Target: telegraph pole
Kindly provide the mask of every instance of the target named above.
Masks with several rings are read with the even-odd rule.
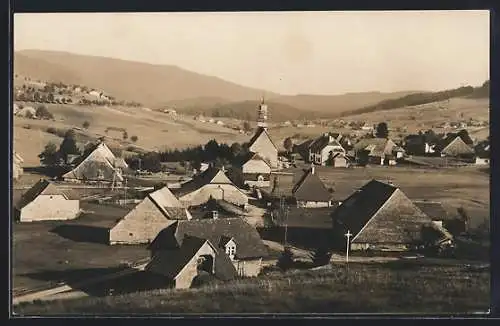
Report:
[[[348,230],[346,234],[345,233],[346,241],[346,265],[348,264],[349,258],[349,252],[350,242],[350,238],[352,235],[349,230]]]

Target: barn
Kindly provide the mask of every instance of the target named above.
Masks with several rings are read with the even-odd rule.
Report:
[[[363,139],[354,145],[354,150],[357,161],[362,164],[392,165],[396,164],[396,160],[402,158],[404,154],[404,150],[395,144],[391,139],[381,138],[366,138],[368,139]]]
[[[305,172],[304,174],[294,186],[292,190],[292,194],[296,201],[298,207],[314,208],[321,207],[330,207],[331,205],[332,194],[328,190],[317,174],[317,173],[313,164],[310,169]]]
[[[245,184],[251,187],[253,186],[260,187],[269,187],[270,183],[271,168],[271,164],[265,159],[257,153],[252,153],[250,158],[242,165],[242,172]]]
[[[258,153],[262,157],[267,160],[273,169],[278,168],[278,150],[276,146],[273,142],[268,132],[266,127],[258,127],[256,132],[249,142],[249,151],[254,153]]]
[[[340,204],[332,215],[334,236],[339,244],[345,242],[344,234],[349,231],[353,236],[350,240],[350,250],[401,251],[405,251],[419,246],[430,241],[425,239],[426,229],[430,228],[436,230],[440,237],[432,240],[439,241],[449,234],[433,222],[431,218],[420,209],[396,186],[375,180],[371,180]]]
[[[344,148],[337,139],[337,138],[341,139],[341,135],[329,133],[325,133],[320,137],[316,139],[310,144],[309,149],[309,158],[308,162],[323,166],[328,165],[332,163],[330,159],[337,154],[341,153],[345,154],[345,150]]]
[[[219,169],[214,167],[211,167],[202,173],[196,176],[191,180],[181,185],[181,187],[173,190],[174,195],[176,196],[185,207],[198,206],[207,202],[210,198],[224,200],[240,206],[248,204],[248,196],[241,190],[227,177],[223,168]]]
[[[196,286],[199,280],[204,278],[209,279],[229,280],[234,279],[237,275],[236,269],[231,262],[229,256],[222,252],[210,241],[206,239],[188,235],[185,235],[179,242],[172,237],[170,243],[164,243],[161,249],[155,250],[150,262],[145,266],[145,271],[153,275],[163,277],[165,286],[180,289],[184,289]]]
[[[69,220],[77,218],[80,212],[79,200],[75,200],[69,199],[67,195],[55,184],[47,180],[41,179],[27,191],[22,196],[15,206],[15,220],[22,222],[58,220]]]
[[[155,240],[150,244],[151,256],[154,257],[156,253],[166,248],[171,248],[173,243],[181,243],[183,238],[187,235],[196,237],[207,240],[215,247],[218,252],[225,253],[229,258],[236,271],[238,276],[247,277],[257,276],[261,272],[262,266],[262,259],[268,256],[268,251],[256,229],[241,218],[224,218],[222,219],[211,219],[183,221],[178,221],[160,232]]]
[[[452,157],[465,158],[469,158],[474,156],[474,149],[463,140],[463,138],[456,134],[449,134],[444,138],[438,146],[437,150],[441,153],[441,156]]]
[[[80,158],[79,163],[76,164],[76,167],[62,176],[63,180],[71,182],[87,182],[114,183],[119,186],[123,181],[122,170],[128,167],[123,160],[115,157],[115,156],[104,142],[99,142],[93,149],[89,151],[87,155]]]
[[[143,200],[121,219],[117,223],[109,232],[109,242],[111,245],[118,244],[133,244],[150,243],[158,234],[163,229],[177,220],[188,220],[192,218],[191,214],[182,205],[166,186],[147,195]]]

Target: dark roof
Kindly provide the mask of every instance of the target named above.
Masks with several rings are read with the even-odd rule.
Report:
[[[316,139],[311,143],[309,147],[311,151],[316,152],[322,149],[326,146],[328,145],[341,146],[341,144],[331,135],[333,139],[332,138],[331,142],[329,136],[322,135]]]
[[[446,210],[444,208],[441,203],[437,202],[423,201],[414,201],[414,204],[423,212],[433,220],[444,220],[448,219],[448,214]]]
[[[237,245],[236,257],[241,259],[266,257],[268,253],[266,248],[256,229],[240,218],[226,218],[224,219],[209,219],[201,220],[179,221],[159,233],[149,247],[153,251],[160,250],[166,246],[172,246],[172,239],[166,240],[165,237],[172,237],[172,230],[175,229],[175,237],[179,243],[186,234],[197,237],[207,239],[213,244],[218,245],[221,236],[234,238]]]
[[[231,203],[224,200],[215,200],[215,199],[203,204],[198,206],[191,207],[190,212],[194,219],[200,219],[209,218],[208,214],[213,211],[217,211],[219,215],[219,218],[231,218],[240,216],[244,214],[245,212],[241,207]]]
[[[157,251],[146,268],[146,270],[172,278],[175,278],[179,273],[194,256],[207,240],[187,235],[182,239],[182,245],[176,248]]]
[[[24,193],[19,201],[16,206],[19,210],[24,207],[41,195],[61,195],[67,198],[67,196],[62,190],[58,189],[56,185],[45,179],[41,179]]]
[[[223,248],[232,238],[233,237],[223,236],[225,235],[221,236],[218,242],[218,246],[219,248]]]
[[[296,200],[303,201],[330,201],[332,196],[318,176],[317,172],[312,173],[312,169],[309,169],[295,185],[292,190],[293,195]]]
[[[170,219],[177,220],[186,220],[188,219],[187,212],[185,208],[175,207],[164,207],[164,209],[168,218]]]
[[[366,184],[346,199],[333,213],[333,219],[337,222],[341,224],[354,235],[358,234],[363,227],[391,196],[397,188],[391,185],[376,180],[372,180]]]

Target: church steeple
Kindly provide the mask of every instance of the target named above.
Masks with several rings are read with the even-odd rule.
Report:
[[[261,97],[261,102],[258,108],[257,117],[257,123],[258,127],[262,127],[267,129],[268,108],[265,103],[264,96]]]

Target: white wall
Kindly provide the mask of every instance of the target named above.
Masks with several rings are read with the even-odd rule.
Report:
[[[35,221],[54,220],[67,220],[74,219],[78,216],[80,209],[78,200],[67,200],[63,195],[41,195],[23,208],[21,209],[20,216],[20,221],[23,222]]]

